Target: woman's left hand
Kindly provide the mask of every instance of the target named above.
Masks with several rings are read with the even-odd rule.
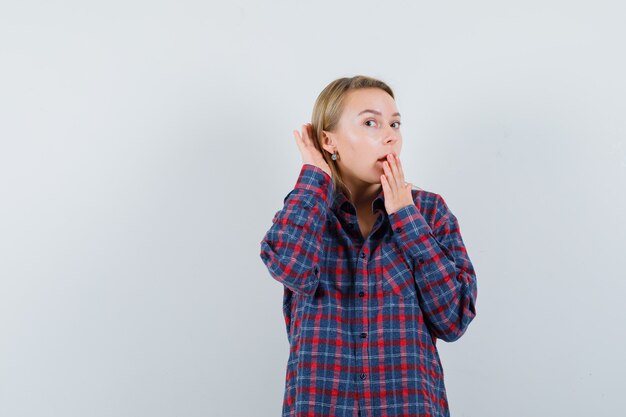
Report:
[[[414,203],[411,191],[413,184],[404,182],[404,175],[399,158],[390,153],[383,164],[384,174],[381,175],[381,183],[383,188],[385,207],[388,214],[392,214],[402,208]]]

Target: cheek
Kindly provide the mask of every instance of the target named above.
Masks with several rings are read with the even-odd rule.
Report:
[[[372,160],[374,154],[376,153],[365,145],[362,144],[354,146],[350,151],[351,153],[350,159],[355,166],[364,166],[369,165]]]
[[[363,157],[363,150],[361,146],[356,142],[351,141],[346,143],[344,150],[345,160],[350,161],[351,165],[357,164]]]

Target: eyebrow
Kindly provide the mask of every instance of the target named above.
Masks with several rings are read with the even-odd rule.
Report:
[[[366,109],[362,111],[356,116],[360,116],[362,114],[367,112],[372,113],[379,115],[382,115],[382,113],[375,110],[370,109]],[[393,114],[391,115],[393,116],[400,116],[400,114],[401,113],[397,112]]]

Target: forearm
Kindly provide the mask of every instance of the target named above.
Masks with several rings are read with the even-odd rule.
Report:
[[[294,189],[285,197],[283,208],[275,214],[270,227],[260,244],[260,256],[267,267],[272,277],[293,291],[303,294],[311,295],[315,292],[319,279],[319,265],[323,247],[322,235],[324,230],[330,198],[332,194],[333,188],[331,177],[318,167],[304,163]]]
[[[477,285],[475,272],[462,239],[457,219],[447,207],[443,199],[439,197],[436,220],[432,229],[415,205],[406,206],[389,216],[396,241],[413,265],[414,275],[417,286],[420,305],[431,330],[436,337],[451,342],[461,337],[476,314],[475,306],[477,294]]]

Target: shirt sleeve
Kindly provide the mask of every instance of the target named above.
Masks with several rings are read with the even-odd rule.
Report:
[[[476,314],[477,283],[474,269],[461,236],[458,220],[450,210],[441,195],[436,195],[436,211],[434,225],[432,229],[414,204],[406,206],[391,214],[390,219],[396,241],[412,263],[418,292],[419,302],[424,314],[425,320],[435,337],[448,342],[455,341],[463,335]]]
[[[260,243],[260,256],[267,267],[272,277],[294,292],[307,295],[315,294],[319,280],[319,263],[323,248],[323,242],[322,235],[326,220],[330,197],[333,191],[333,185],[331,177],[319,167],[309,164],[303,164],[294,189],[288,193],[283,202],[283,208],[276,213],[272,221],[272,225]]]

